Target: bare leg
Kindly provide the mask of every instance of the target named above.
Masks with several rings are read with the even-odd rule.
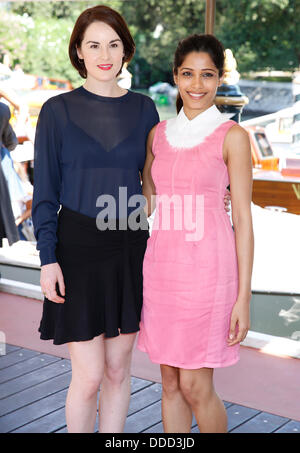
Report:
[[[121,433],[123,432],[129,405],[130,395],[130,385],[131,379],[130,374],[132,351],[136,335],[136,333],[131,334],[121,334],[117,337],[105,339],[105,367],[103,380],[101,386],[99,402],[99,433]]]
[[[191,429],[192,417],[192,412],[190,407],[184,398],[179,386],[179,369],[177,368],[165,365],[161,365],[162,385],[163,392],[162,393],[162,415],[164,430],[165,433],[189,433]]]
[[[213,381],[213,369],[207,368],[202,368],[197,370],[188,370],[180,369],[180,387],[185,398],[189,404],[194,414],[201,433],[227,433],[227,415],[223,403],[214,390]]]
[[[104,343],[103,334],[89,341],[75,342],[68,343],[68,346],[71,358],[72,370],[72,378],[67,395],[66,406],[66,416],[68,433],[94,433],[97,410],[97,393],[99,389],[103,374],[104,366]]]

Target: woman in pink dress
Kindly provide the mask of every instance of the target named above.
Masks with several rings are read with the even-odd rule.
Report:
[[[150,207],[156,193],[156,210],[152,233],[147,245],[143,268],[144,282],[143,306],[138,348],[148,353],[153,362],[161,364],[163,394],[162,399],[162,415],[165,432],[190,432],[193,412],[201,432],[227,432],[227,417],[223,403],[214,390],[213,381],[213,369],[235,364],[239,359],[239,343],[245,339],[249,326],[249,307],[251,295],[251,278],[253,258],[253,234],[251,214],[252,178],[251,152],[247,132],[239,125],[223,116],[213,103],[218,86],[222,84],[224,60],[224,48],[216,38],[210,35],[193,35],[180,42],[175,53],[174,77],[179,93],[177,104],[178,116],[155,126],[149,134],[147,156],[143,174],[143,190]],[[231,189],[233,231],[230,219],[223,206],[223,199],[228,183]]]

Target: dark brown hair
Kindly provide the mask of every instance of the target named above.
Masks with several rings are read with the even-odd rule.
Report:
[[[182,65],[184,60],[189,53],[194,52],[204,52],[208,54],[211,58],[219,72],[219,77],[223,76],[224,69],[225,51],[223,45],[215,36],[208,34],[194,34],[180,41],[175,52],[174,58],[173,71],[176,76],[178,72],[178,68]],[[183,106],[183,103],[179,93],[178,93],[176,102],[177,114]]]
[[[81,13],[76,22],[70,38],[69,47],[69,56],[72,64],[79,73],[81,77],[86,78],[87,76],[87,72],[83,60],[79,59],[77,53],[77,48],[80,48],[86,30],[89,25],[94,22],[99,21],[103,22],[110,26],[119,36],[123,43],[124,49],[124,55],[122,65],[126,62],[130,62],[135,52],[135,44],[127,25],[124,19],[118,12],[107,6],[99,5],[87,9]],[[120,74],[122,67],[119,72]]]

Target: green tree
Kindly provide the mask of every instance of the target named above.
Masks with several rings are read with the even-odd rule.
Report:
[[[300,66],[300,45],[299,34],[300,0],[216,0],[216,15],[215,34],[223,43],[225,47],[232,50],[237,60],[239,72],[244,72],[268,69],[290,70]],[[20,63],[26,72],[49,76],[58,76],[70,79],[76,85],[82,81],[70,64],[68,56],[68,40],[76,18],[85,9],[100,3],[95,1],[50,1],[48,2],[15,2],[0,4],[1,11],[0,22],[0,53],[8,50],[13,64]],[[205,29],[205,0],[112,0],[102,2],[118,10],[124,17],[129,25],[137,46],[136,54],[128,69],[133,73],[135,86],[147,87],[159,80],[172,82],[172,65],[174,52],[179,40],[193,33],[203,33]]]
[[[99,3],[88,1],[62,2],[50,1],[48,2],[18,2],[10,3],[7,7],[1,11],[0,22],[0,53],[8,52],[13,66],[18,63],[20,63],[24,72],[39,75],[44,75],[50,77],[56,77],[65,78],[71,81],[75,87],[82,83],[82,79],[70,63],[68,55],[68,49],[69,39],[75,22],[80,13],[85,9]],[[120,2],[116,0],[102,3],[112,4],[117,8]]]
[[[226,47],[231,48],[238,62],[239,70],[244,72],[267,69],[288,70],[294,69],[300,65],[299,23],[300,11],[300,0],[239,0],[232,1],[218,0],[217,5],[217,12],[215,33],[224,43]]]
[[[173,82],[172,71],[173,55],[179,40],[192,33],[199,33],[204,32],[205,16],[205,2],[197,0],[178,0],[175,2],[172,0],[148,0],[146,1],[138,0],[136,1],[123,2],[121,6],[121,11],[128,24],[135,29],[135,39],[137,46],[137,51],[132,63],[131,67],[139,67],[141,74],[141,85],[145,81],[146,87],[159,80]]]
[[[244,72],[266,69],[289,70],[300,66],[300,47],[299,34],[300,0],[217,0],[216,7],[215,35],[222,41],[225,47],[232,50],[237,60],[239,71]],[[152,76],[172,80],[171,70],[174,51],[179,40],[193,33],[205,33],[205,0],[163,0],[151,0],[145,1],[139,0],[135,2],[123,2],[121,10],[128,23],[135,26],[138,31],[136,38],[138,46],[138,59],[143,60],[151,65]],[[163,27],[159,38],[155,38],[154,31],[159,24]]]

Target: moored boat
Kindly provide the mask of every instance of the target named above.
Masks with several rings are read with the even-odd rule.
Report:
[[[300,159],[295,156],[294,158],[281,158],[275,155],[273,147],[269,140],[263,127],[259,125],[249,124],[249,122],[240,123],[248,132],[250,140],[253,169],[253,194],[252,199],[253,203],[259,206],[280,210],[296,214],[300,214]]]

